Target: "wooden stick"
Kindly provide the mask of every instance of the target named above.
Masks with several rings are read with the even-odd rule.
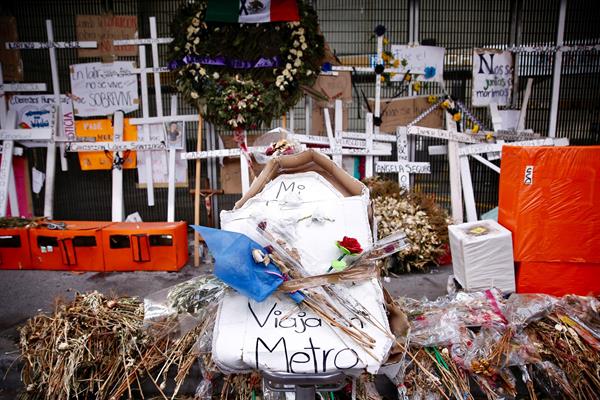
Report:
[[[200,191],[201,183],[200,185],[201,175],[201,160],[197,158],[195,168],[195,181],[194,204],[194,225],[200,225]],[[199,234],[196,230],[194,233],[194,267],[200,267],[199,241],[200,239]],[[202,148],[202,128],[203,122],[201,114],[199,113],[198,129],[197,134],[197,142],[196,151],[200,152]]]
[[[287,127],[287,117],[285,113],[282,116],[281,122],[282,128],[286,129]]]

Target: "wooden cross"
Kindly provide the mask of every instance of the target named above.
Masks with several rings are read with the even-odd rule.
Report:
[[[11,122],[12,126],[7,124],[7,112],[6,93],[33,92],[41,92],[46,91],[46,84],[42,83],[29,83],[5,84],[3,80],[3,74],[2,65],[0,62],[0,127],[3,129],[14,128],[16,122]],[[8,196],[10,200],[11,212],[12,216],[20,216],[14,173],[12,169],[12,159],[11,163],[7,164],[8,183],[0,182],[0,188],[8,187]],[[4,198],[4,203],[0,205],[0,216],[6,216],[6,202]],[[10,157],[17,154],[17,148],[14,147],[11,139],[7,151],[13,146],[12,154],[5,156]],[[4,145],[2,151],[4,156]],[[23,153],[21,148],[20,154]]]
[[[125,46],[138,45],[139,68],[133,70],[134,73],[140,74],[142,103],[142,118],[149,118],[149,103],[147,73],[153,74],[157,117],[163,117],[162,91],[160,77],[160,73],[170,72],[169,68],[160,66],[159,61],[158,44],[168,44],[172,42],[173,38],[158,38],[157,32],[156,17],[149,17],[150,34],[150,38],[142,39],[113,40],[113,46]],[[147,197],[149,206],[155,206],[153,179],[152,174],[152,164],[149,152],[143,155],[150,160],[145,165],[145,171],[147,186]],[[146,68],[146,45],[150,45],[152,54],[152,68]],[[150,127],[147,123],[142,125],[144,140],[149,140],[150,134]]]
[[[6,49],[33,50],[48,50],[50,60],[53,92],[54,96],[57,116],[56,120],[57,130],[56,136],[61,137],[65,135],[62,119],[59,78],[58,68],[56,54],[56,49],[89,48],[96,48],[98,44],[94,41],[55,42],[54,39],[52,20],[45,20],[46,24],[47,42],[6,42]],[[53,218],[53,203],[54,187],[56,152],[56,145],[52,137],[50,139],[47,146],[46,171],[44,205],[44,217]],[[67,164],[64,155],[64,143],[61,146],[61,165],[63,170],[67,170]],[[69,135],[68,139],[73,140],[73,135]]]
[[[408,152],[408,139],[407,132],[409,128],[405,127],[397,127],[397,161],[385,162],[377,162],[375,168],[376,173],[398,173],[398,182],[401,188],[406,190],[410,190],[410,174],[430,174],[430,163],[426,162],[410,162]]]
[[[346,132],[342,130],[342,100],[335,100],[335,131],[332,130],[328,108],[324,108],[324,117],[327,136],[308,135],[295,134],[291,132],[283,130],[282,133],[285,133],[291,139],[296,140],[304,144],[314,144],[328,146],[332,149],[333,160],[341,167],[341,156],[345,153],[341,150],[346,149],[346,153],[351,154],[365,156],[386,156],[391,155],[392,147],[388,140],[382,141],[376,140],[373,134],[373,114],[368,112],[365,119],[366,123],[366,130],[364,133],[354,132]],[[390,135],[379,135],[387,138]]]
[[[375,74],[375,101],[373,113],[371,117],[380,120],[381,116],[381,75],[376,72],[375,68],[371,67],[349,66],[333,66],[332,71],[368,72]],[[366,151],[365,176],[368,178],[373,176],[374,164],[373,154],[368,153],[373,150],[373,144],[374,136],[378,136],[380,132],[379,124],[373,126],[372,121],[370,129],[367,123],[367,129],[365,133],[366,146],[367,152]],[[377,64],[383,65],[383,36],[377,36],[377,52],[376,54]],[[344,137],[344,133],[342,129],[341,108],[339,112],[340,116],[338,125],[338,111],[336,106],[336,136],[340,137]],[[383,73],[391,73],[404,74],[408,72],[405,68],[386,68]],[[423,74],[423,71],[411,70],[411,74]],[[337,164],[341,166],[341,158],[338,159],[338,163],[334,157]],[[392,141],[397,140],[392,137]]]
[[[3,140],[2,157],[0,165],[0,217],[6,217],[7,200],[10,196],[11,211],[12,215],[19,215],[17,194],[12,167],[12,158],[14,150],[14,141],[46,140],[50,141],[55,131],[56,126],[57,112],[54,106],[52,116],[51,128],[16,129],[17,120],[15,111],[11,110],[6,113],[1,113],[5,116],[0,133],[0,140]]]

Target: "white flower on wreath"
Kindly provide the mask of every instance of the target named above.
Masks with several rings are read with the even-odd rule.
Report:
[[[308,46],[307,45],[306,43],[302,43],[301,45],[301,49],[304,50],[306,50]]]
[[[300,42],[296,40],[294,40],[293,45],[294,47],[298,47],[300,46]]]
[[[300,67],[302,63],[300,59],[299,58],[294,61],[294,66],[296,67]]]
[[[292,54],[296,55],[297,51],[296,49],[290,49],[290,51],[288,51]]]
[[[305,43],[306,40],[304,36],[301,36],[299,37],[300,43]]]
[[[212,76],[213,76],[213,79],[219,79],[220,76],[218,72],[214,72]]]
[[[205,76],[206,74],[206,70],[204,68],[200,68],[198,71],[201,76]]]
[[[199,94],[195,91],[192,91],[190,94],[190,95],[193,99],[197,99],[199,98]]]
[[[298,58],[302,57],[303,53],[301,50],[298,50],[296,55],[297,55]]]

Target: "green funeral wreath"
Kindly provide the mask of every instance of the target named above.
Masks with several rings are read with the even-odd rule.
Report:
[[[324,53],[324,40],[319,30],[317,14],[314,9],[303,0],[297,1],[300,20],[295,22],[275,22],[256,24],[247,24],[212,22],[205,21],[208,0],[197,0],[183,5],[172,22],[171,28],[174,39],[170,46],[169,67],[176,71],[176,86],[187,101],[199,110],[206,120],[220,127],[237,130],[255,129],[282,115],[300,100],[303,86],[311,86],[318,76]],[[277,60],[272,66],[243,68],[239,64],[254,65],[261,60]],[[221,65],[214,65],[214,60],[221,60]]]

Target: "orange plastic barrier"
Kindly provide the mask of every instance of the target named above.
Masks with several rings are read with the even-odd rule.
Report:
[[[594,263],[584,263],[520,262],[517,268],[516,289],[517,293],[544,293],[556,296],[562,296],[567,294],[590,295],[600,295],[600,264]]]
[[[91,271],[105,271],[104,265],[102,229],[114,223],[111,222],[80,221],[66,221],[66,230],[56,230],[43,227],[29,229],[29,234],[31,253],[32,269]]]
[[[103,230],[103,236],[106,271],[124,271],[147,270],[179,271],[187,262],[188,256],[187,224],[182,221],[174,223],[153,222],[143,223],[116,223]]]
[[[590,263],[600,263],[600,146],[570,147],[531,147],[503,146],[500,180],[498,222],[511,231],[513,235],[514,257],[516,261],[571,262]]]
[[[31,269],[31,257],[28,232],[26,228],[4,228],[0,230],[0,269]]]

